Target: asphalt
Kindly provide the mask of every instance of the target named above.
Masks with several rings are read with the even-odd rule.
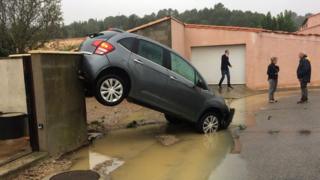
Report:
[[[234,124],[243,124],[247,125],[247,129],[235,133],[234,136],[238,142],[238,153],[227,155],[225,159],[211,174],[209,179],[228,180],[262,180],[266,179],[279,180],[303,180],[301,179],[314,180],[319,179],[320,175],[320,120],[319,116],[320,102],[320,91],[314,90],[310,93],[310,102],[307,104],[299,105],[296,103],[299,98],[299,92],[281,92],[278,96],[280,101],[275,104],[270,104],[266,103],[266,95],[257,95],[241,99],[231,104],[238,109],[237,115]]]

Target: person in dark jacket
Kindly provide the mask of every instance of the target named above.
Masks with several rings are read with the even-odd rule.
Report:
[[[225,50],[225,54],[222,56],[221,61],[221,74],[222,76],[219,83],[219,88],[222,88],[222,84],[225,78],[226,75],[227,77],[228,88],[234,89],[233,88],[231,85],[230,80],[230,74],[229,67],[233,67],[232,66],[229,61],[229,50]]]
[[[300,53],[299,56],[300,59],[298,68],[297,69],[297,78],[299,79],[301,90],[301,99],[296,103],[300,104],[308,102],[308,83],[310,83],[311,77],[311,64],[307,57],[308,56],[303,53]]]
[[[268,67],[267,72],[269,84],[269,103],[274,103],[278,101],[274,99],[274,93],[276,92],[278,83],[278,74],[280,70],[279,66],[275,65],[277,64],[277,57],[273,57],[272,56],[270,65]]]

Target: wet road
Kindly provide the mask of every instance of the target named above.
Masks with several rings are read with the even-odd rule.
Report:
[[[231,128],[227,131],[220,132],[212,135],[200,135],[195,133],[192,128],[186,125],[170,126],[165,124],[149,125],[137,128],[112,131],[103,138],[97,141],[91,146],[82,150],[74,155],[76,162],[71,169],[93,169],[105,162],[111,162],[103,171],[110,176],[105,179],[126,180],[208,180],[229,180],[298,179],[318,179],[320,175],[320,120],[319,116],[320,100],[320,91],[312,91],[310,95],[311,102],[304,105],[297,105],[299,92],[283,92],[279,94],[279,104],[266,104],[266,95],[258,95],[236,100],[230,105],[237,109],[234,121]],[[164,135],[168,138],[173,137],[177,140],[168,146],[158,139]],[[248,127],[244,130],[240,130],[239,125]]]

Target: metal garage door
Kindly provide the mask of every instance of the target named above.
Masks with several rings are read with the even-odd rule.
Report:
[[[221,77],[221,73],[220,69],[221,63],[221,57],[226,49],[229,49],[230,53],[229,58],[230,56],[230,62],[234,68],[230,68],[231,78],[231,84],[245,84],[245,45],[231,45],[229,46],[220,46],[200,47],[196,47],[192,48],[191,62],[200,72],[204,77],[208,84],[218,84]],[[225,79],[224,83],[228,82]]]

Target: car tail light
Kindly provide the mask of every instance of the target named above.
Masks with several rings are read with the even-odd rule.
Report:
[[[111,52],[115,49],[111,44],[105,41],[101,40],[97,40],[92,43],[92,44],[95,48],[96,46],[96,49],[94,53],[94,54],[103,55],[104,55]]]

